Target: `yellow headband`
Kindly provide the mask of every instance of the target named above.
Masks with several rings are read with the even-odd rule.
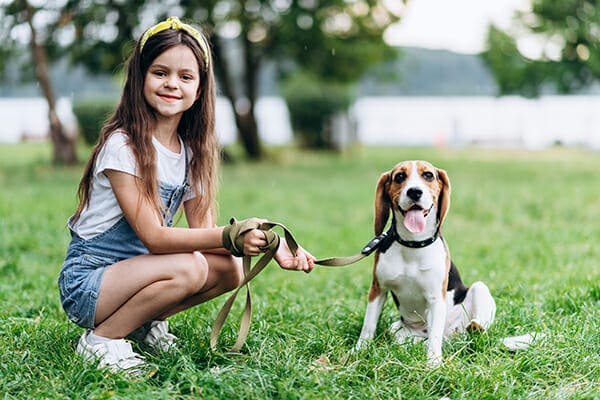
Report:
[[[209,60],[208,44],[202,33],[201,33],[193,27],[180,21],[178,17],[172,16],[150,28],[143,34],[140,43],[140,52],[141,52],[148,39],[158,33],[168,29],[183,30],[192,35],[198,42],[203,52],[205,65],[208,70]]]

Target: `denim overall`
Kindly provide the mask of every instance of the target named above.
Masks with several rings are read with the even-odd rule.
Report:
[[[68,247],[65,261],[61,269],[58,281],[62,306],[69,318],[78,325],[85,328],[93,329],[97,299],[103,274],[107,267],[122,260],[149,253],[149,252],[123,215],[120,220],[104,232],[90,239],[83,239],[71,230],[71,241]],[[186,153],[186,169],[184,181],[179,185],[173,185],[159,181],[159,194],[166,211],[163,215],[166,225],[170,227],[173,223],[173,217],[179,209],[185,194],[189,188]]]

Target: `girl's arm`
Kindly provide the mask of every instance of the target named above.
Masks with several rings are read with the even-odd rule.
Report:
[[[187,221],[189,228],[209,228],[216,227],[216,223],[213,219],[212,209],[209,209],[203,216],[197,212],[198,208],[198,204],[202,199],[201,194],[189,200],[184,202],[184,209]]]
[[[108,169],[103,172],[108,177],[117,200],[125,217],[139,238],[151,253],[157,254],[168,253],[181,253],[219,248],[223,247],[222,236],[223,227],[215,227],[211,220],[211,227],[200,227],[204,221],[194,221],[193,225],[199,227],[189,228],[167,227],[162,225],[160,217],[156,212],[154,207],[140,192],[136,183],[137,177],[124,172]],[[256,255],[260,253],[259,247],[264,246],[266,242],[262,233],[256,229],[247,233],[244,237],[244,254]]]
[[[201,194],[183,203],[184,205],[184,210],[189,228],[212,228],[216,227],[216,223],[213,218],[213,213],[211,208],[203,215],[199,214],[197,205],[202,199]],[[214,254],[227,255],[231,253],[222,247],[207,249],[206,251]]]

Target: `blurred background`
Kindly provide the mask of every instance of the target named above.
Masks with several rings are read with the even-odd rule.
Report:
[[[354,145],[463,147],[476,146],[542,149],[557,145],[600,149],[600,85],[600,5],[595,1],[509,0],[180,0],[154,1],[0,0],[0,143],[47,141],[52,144],[54,163],[78,164],[76,146],[94,144],[101,124],[116,105],[123,81],[122,68],[136,41],[146,28],[172,14],[203,29],[211,42],[218,81],[217,131],[224,149],[231,145],[239,146],[245,158],[259,160],[265,156],[265,147],[282,145],[338,151]]]

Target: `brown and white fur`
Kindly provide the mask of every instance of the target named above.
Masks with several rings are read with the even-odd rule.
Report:
[[[442,341],[453,333],[474,330],[482,331],[488,328],[494,320],[496,305],[487,286],[481,282],[476,282],[469,288],[464,285],[455,266],[452,262],[447,244],[441,235],[440,230],[449,208],[451,187],[447,173],[424,161],[406,161],[398,164],[390,171],[381,175],[376,190],[374,228],[376,236],[383,232],[391,211],[397,236],[388,249],[379,249],[375,256],[373,278],[363,325],[356,349],[360,349],[373,338],[388,292],[391,292],[402,319],[392,324],[391,329],[398,342],[402,343],[409,339],[419,340],[427,339],[427,364],[433,368],[442,362]],[[420,243],[423,247],[407,247],[410,243]]]

